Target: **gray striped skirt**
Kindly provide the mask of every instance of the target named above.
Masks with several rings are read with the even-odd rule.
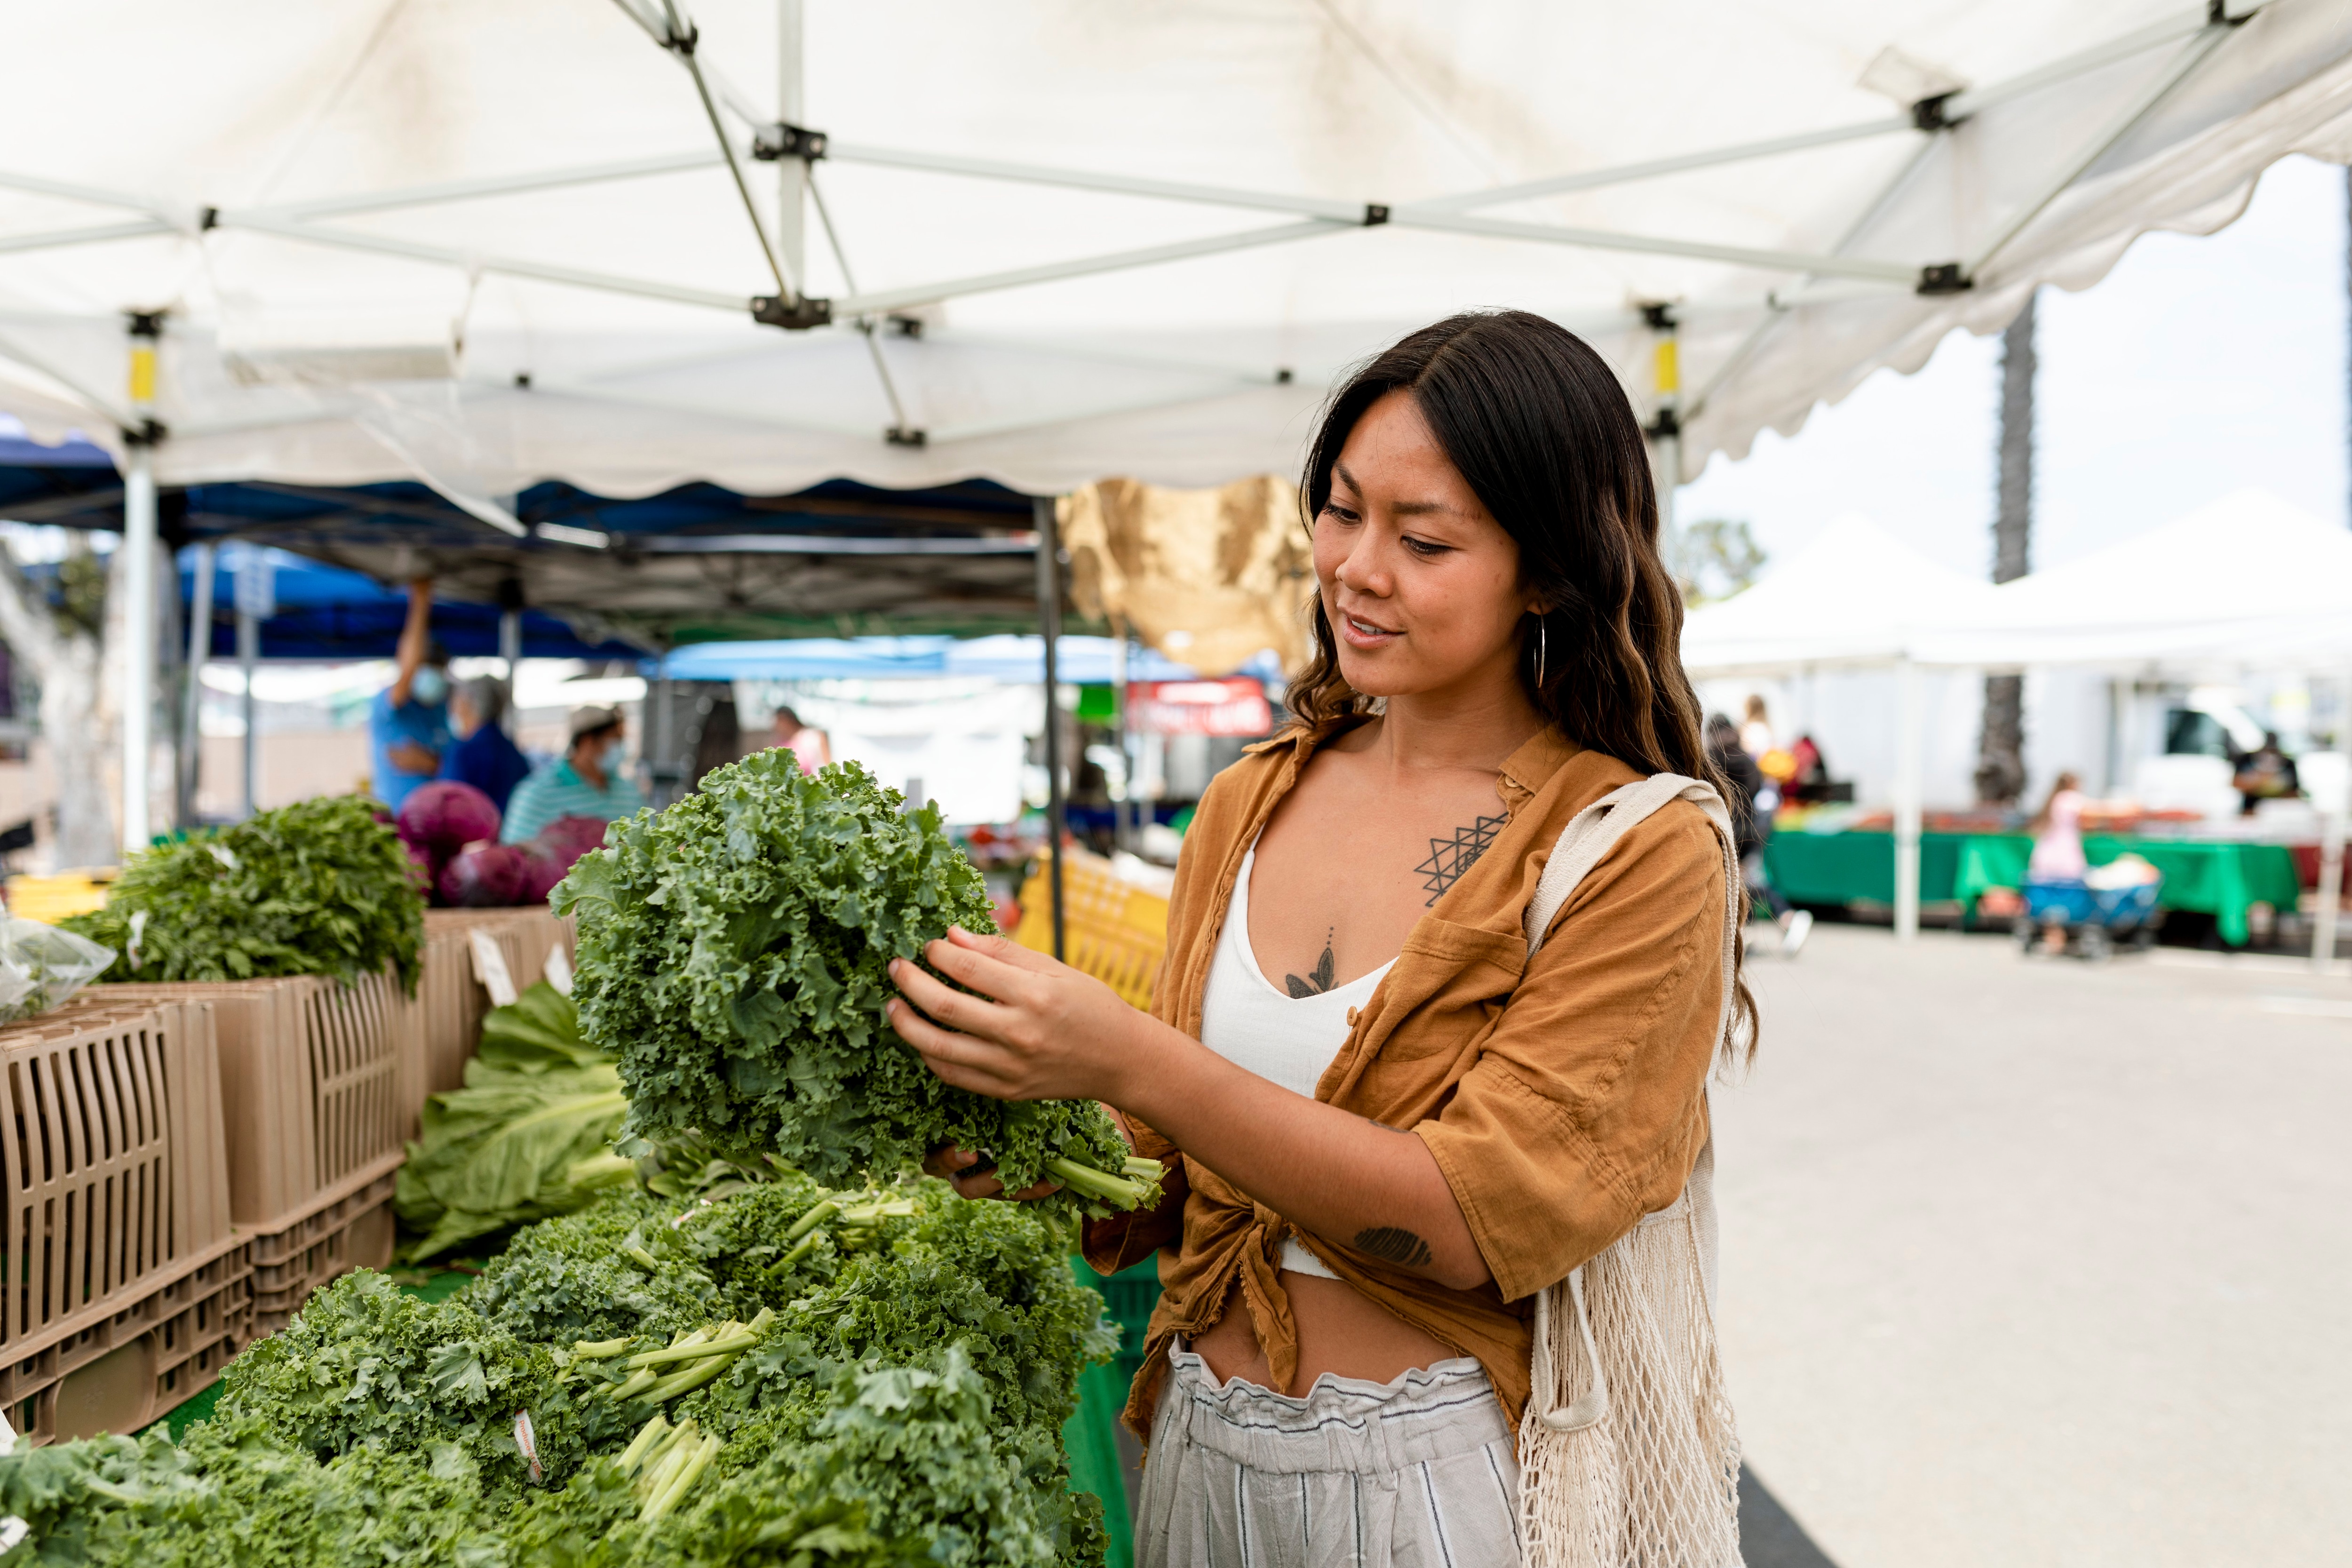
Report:
[[[1137,1568],[1514,1568],[1520,1559],[1517,1531],[1518,1472],[1511,1432],[1482,1368],[1472,1359],[1447,1360],[1382,1384],[1324,1374],[1302,1398],[1282,1395],[1238,1380],[1220,1384],[1199,1355],[1178,1346],[1156,1415],[1139,1505]]]

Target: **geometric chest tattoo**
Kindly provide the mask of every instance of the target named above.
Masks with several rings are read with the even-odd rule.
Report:
[[[1430,896],[1424,907],[1432,906],[1479,859],[1508,821],[1507,816],[1480,816],[1471,826],[1457,827],[1450,837],[1431,837],[1432,855],[1413,869],[1422,878]]]

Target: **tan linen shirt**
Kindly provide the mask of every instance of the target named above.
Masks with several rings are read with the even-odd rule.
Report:
[[[1297,1370],[1297,1327],[1278,1278],[1280,1243],[1292,1235],[1369,1300],[1484,1366],[1514,1427],[1528,1397],[1532,1298],[1678,1196],[1707,1134],[1704,1086],[1717,1049],[1726,876],[1716,834],[1697,807],[1676,801],[1629,832],[1569,898],[1532,964],[1526,962],[1522,916],[1559,834],[1578,810],[1641,774],[1547,729],[1505,761],[1498,785],[1509,819],[1485,854],[1418,921],[1318,1086],[1315,1098],[1422,1137],[1447,1181],[1493,1279],[1473,1291],[1454,1290],[1321,1236],[1305,1233],[1130,1117],[1125,1121],[1141,1153],[1174,1162],[1190,1191],[1181,1203],[1088,1224],[1085,1255],[1107,1275],[1158,1249],[1162,1291],[1124,1418],[1138,1433],[1148,1433],[1173,1337],[1200,1335],[1220,1319],[1235,1278],[1276,1384],[1286,1389]],[[1171,903],[1167,953],[1153,1015],[1198,1039],[1204,987],[1241,861],[1323,737],[1298,733],[1262,743],[1214,779],[1187,835]]]

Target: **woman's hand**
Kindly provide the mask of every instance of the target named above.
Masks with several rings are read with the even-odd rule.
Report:
[[[925,1173],[949,1181],[961,1197],[977,1200],[1008,1196],[1012,1201],[1034,1201],[1060,1190],[1060,1183],[1043,1181],[1018,1194],[1007,1194],[994,1174],[995,1163],[971,1152],[944,1146],[931,1151],[921,1164]]]
[[[998,936],[981,936],[953,927],[947,937],[926,945],[924,961],[977,995],[952,988],[914,963],[894,960],[890,973],[902,995],[886,1009],[890,1025],[943,1081],[1003,1100],[1093,1100],[1120,1104],[1123,1089],[1151,1052],[1154,1032],[1166,1029],[1089,975]]]

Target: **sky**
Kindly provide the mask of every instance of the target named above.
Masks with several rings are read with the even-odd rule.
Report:
[[[2089,554],[2243,488],[2264,488],[2332,523],[2347,521],[2347,174],[2344,169],[2296,157],[2272,167],[2241,220],[2210,237],[2156,233],[2141,237],[2103,281],[2078,294],[2045,289],[2039,305],[2038,442],[2032,565],[2050,566]],[[1838,514],[1858,510],[1901,540],[1961,571],[1990,574],[1999,390],[1999,338],[1953,333],[1916,375],[1882,371],[1836,407],[1819,408],[1793,439],[1765,433],[1743,462],[1715,461],[1679,494],[1678,517],[1745,520],[1772,563],[1797,552]]]

